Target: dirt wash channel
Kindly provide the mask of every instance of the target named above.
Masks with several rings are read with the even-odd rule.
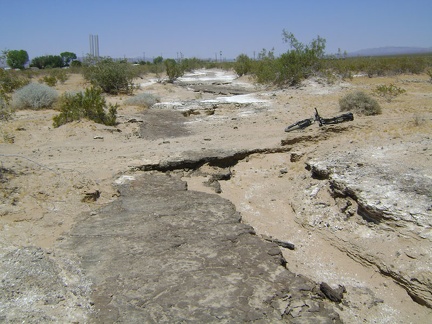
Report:
[[[159,95],[163,101],[144,112],[136,107],[122,105],[116,127],[107,127],[81,120],[52,130],[53,111],[22,111],[1,129],[11,141],[1,143],[1,188],[4,193],[0,207],[2,290],[0,318],[5,320],[91,322],[140,321],[166,322],[189,318],[198,321],[318,321],[397,323],[429,323],[431,315],[431,172],[432,86],[425,76],[400,76],[396,78],[359,78],[329,84],[317,79],[307,81],[295,89],[262,89],[247,77],[237,78],[231,73],[217,70],[202,70],[186,76],[173,85],[149,76],[144,79],[140,91]],[[321,128],[315,124],[305,130],[287,134],[282,131],[290,123],[312,116],[316,106],[324,117],[337,115],[337,98],[356,89],[370,91],[378,84],[394,82],[407,90],[406,94],[391,102],[382,101],[383,115],[370,117],[356,116],[353,122]],[[83,80],[73,75],[58,91],[80,90]],[[342,300],[333,302],[322,295],[329,288]],[[107,97],[110,102],[123,103],[124,97]],[[180,281],[188,283],[176,290],[173,282]],[[226,287],[225,291],[211,291],[211,287]],[[200,221],[207,217],[215,220],[206,224]],[[188,296],[186,303],[175,296]]]

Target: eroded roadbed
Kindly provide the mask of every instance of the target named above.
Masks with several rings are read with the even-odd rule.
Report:
[[[91,301],[94,311],[91,315],[91,321],[98,322],[193,322],[239,322],[259,320],[265,322],[303,320],[331,322],[340,318],[318,292],[316,283],[288,271],[279,247],[256,236],[252,227],[241,223],[239,214],[231,203],[217,195],[188,191],[184,182],[164,174],[156,173],[147,173],[121,186],[119,199],[94,213],[83,216],[57,249],[57,255],[78,261],[87,277],[92,283]]]

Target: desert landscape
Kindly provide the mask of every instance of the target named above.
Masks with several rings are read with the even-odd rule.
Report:
[[[148,109],[124,104],[128,95],[107,96],[106,101],[120,105],[116,126],[105,126],[85,119],[54,128],[51,119],[59,113],[54,110],[20,110],[11,121],[1,123],[0,152],[0,271],[2,275],[0,305],[0,320],[7,322],[188,322],[276,322],[301,322],[392,323],[429,323],[432,315],[432,83],[427,75],[400,75],[389,77],[354,76],[352,80],[310,78],[297,87],[271,88],[258,85],[248,76],[238,77],[231,71],[201,69],[187,74],[171,84],[150,73],[135,82],[141,86],[136,92],[156,94],[161,101]],[[370,94],[377,85],[392,83],[407,91],[390,101],[378,98],[383,114],[372,116],[354,115],[354,121],[320,127],[317,122],[303,130],[284,132],[286,125],[314,116],[315,107],[323,117],[339,116],[339,98],[358,89]],[[211,260],[219,270],[201,280],[185,280],[177,292],[172,287]],[[58,93],[83,90],[87,85],[80,74],[70,74],[66,83],[55,86]],[[343,287],[342,300],[332,301],[313,289],[325,283],[335,290]],[[223,304],[230,296],[230,287],[242,289],[231,306]],[[283,281],[297,287],[297,295],[283,287]],[[135,245],[137,239],[147,243],[146,247]],[[153,275],[140,280],[146,271]],[[198,294],[205,289],[206,299]],[[174,215],[184,215],[183,222]]]

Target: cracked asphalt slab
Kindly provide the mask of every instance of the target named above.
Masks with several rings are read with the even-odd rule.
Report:
[[[93,282],[91,300],[94,311],[90,315],[90,322],[130,322],[168,323],[185,321],[198,323],[211,322],[289,322],[293,321],[334,323],[340,320],[330,303],[323,298],[314,282],[287,270],[279,247],[256,236],[253,228],[240,222],[241,218],[232,203],[216,195],[187,190],[186,183],[173,176],[153,172],[142,175],[119,186],[120,196],[116,201],[95,212],[83,215],[56,250],[58,257],[77,260],[89,280]]]

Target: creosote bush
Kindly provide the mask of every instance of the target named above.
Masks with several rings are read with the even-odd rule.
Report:
[[[432,68],[431,68],[427,70],[426,73],[429,77],[430,78],[429,81],[430,82],[432,83]]]
[[[67,123],[84,118],[94,121],[94,122],[110,126],[114,126],[116,123],[116,118],[118,105],[106,104],[106,100],[102,95],[101,89],[92,87],[87,89],[83,92],[79,92],[74,94],[66,93],[60,98],[60,104],[59,106],[60,114],[53,117],[53,126],[56,128]]]
[[[234,70],[239,77],[240,75],[240,77],[247,74],[251,72],[252,67],[252,63],[250,58],[245,54],[241,54],[236,58],[236,62],[234,64]]]
[[[25,77],[21,71],[13,71],[11,70],[7,71],[0,68],[0,92],[5,94],[9,94],[13,92],[13,91],[22,87],[30,83],[30,79],[27,77]]]
[[[185,70],[184,69],[182,65],[182,64],[177,63],[174,59],[166,59],[164,62],[165,67],[168,78],[168,82],[172,83],[178,78],[184,75]]]
[[[377,96],[384,98],[389,102],[395,98],[396,97],[406,92],[406,90],[391,83],[390,85],[379,85],[374,89],[373,93]]]
[[[7,71],[0,68],[0,121],[7,121],[12,118],[14,111],[10,104],[11,98],[11,93],[15,90],[21,88],[29,83],[29,78],[24,77],[16,71]]]
[[[49,86],[52,87],[53,87],[57,84],[57,80],[54,76],[46,75],[39,79],[39,83],[44,83]]]
[[[339,100],[340,110],[343,111],[349,111],[357,113],[363,115],[372,115],[381,114],[381,108],[378,102],[374,99],[365,93],[361,91],[355,91],[357,92],[350,93],[346,95]]]
[[[322,61],[324,54],[326,40],[319,36],[308,44],[304,44],[298,41],[293,34],[283,30],[283,40],[290,45],[291,49],[276,59],[271,51],[267,54],[265,50],[259,55],[259,61],[254,70],[258,83],[272,83],[279,86],[293,86],[299,84],[301,81],[318,72],[322,69]]]
[[[46,85],[34,83],[31,83],[18,90],[14,93],[12,103],[15,108],[20,109],[35,109],[50,108],[54,104],[58,97],[57,91]]]
[[[90,82],[93,86],[101,88],[104,93],[113,94],[125,93],[129,94],[133,93],[134,87],[133,79],[138,75],[131,65],[125,61],[115,61],[110,58],[104,58],[100,59],[89,57],[85,63],[85,67],[83,70],[83,75],[86,80]]]
[[[0,121],[7,121],[11,119],[13,115],[13,111],[12,109],[5,99],[0,95]]]
[[[39,79],[39,83],[44,83],[48,85],[49,86],[54,87],[58,82],[62,84],[64,84],[67,79],[68,79],[68,75],[66,71],[62,69],[51,69],[47,75],[45,75]]]
[[[137,106],[145,108],[149,108],[155,104],[155,103],[160,102],[160,98],[152,94],[148,93],[143,93],[139,94],[129,98],[124,102],[126,105]]]

